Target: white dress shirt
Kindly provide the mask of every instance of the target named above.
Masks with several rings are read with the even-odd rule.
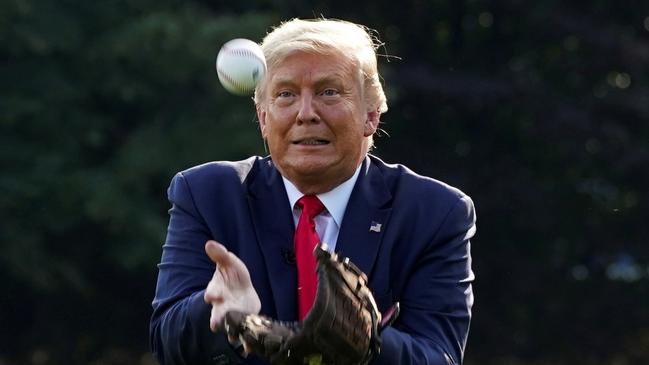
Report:
[[[330,191],[325,193],[316,195],[323,204],[325,209],[322,213],[315,217],[316,231],[322,242],[326,244],[330,251],[334,252],[342,221],[350,196],[360,171],[360,165],[352,177]],[[287,179],[283,177],[284,183],[290,204],[293,209],[293,215],[295,227],[297,226],[302,209],[298,206],[296,206],[296,202],[304,195]]]

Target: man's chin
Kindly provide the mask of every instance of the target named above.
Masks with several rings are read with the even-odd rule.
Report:
[[[335,165],[321,159],[302,159],[289,163],[279,164],[280,172],[287,178],[297,186],[300,185],[319,185],[327,182],[330,176],[335,175]]]
[[[290,174],[296,177],[303,179],[313,180],[322,179],[326,177],[332,170],[332,166],[327,164],[321,163],[310,163],[308,164],[304,164],[296,165],[290,168],[291,172]]]

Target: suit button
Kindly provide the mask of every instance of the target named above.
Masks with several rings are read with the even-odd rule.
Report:
[[[220,354],[212,358],[216,365],[227,365],[231,364],[231,362],[229,358],[225,355],[224,354]]]
[[[283,252],[283,256],[286,263],[290,265],[295,265],[296,261],[295,253],[291,250],[284,250]]]

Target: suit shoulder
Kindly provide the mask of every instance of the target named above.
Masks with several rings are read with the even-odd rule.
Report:
[[[392,164],[386,163],[376,157],[372,156],[372,163],[376,165],[386,181],[391,190],[402,198],[413,199],[422,202],[433,200],[437,202],[445,202],[449,204],[454,204],[463,199],[471,200],[463,191],[440,180],[434,178],[419,174],[402,164]]]
[[[248,177],[254,169],[257,162],[263,159],[258,156],[253,156],[246,159],[237,161],[214,161],[205,163],[191,167],[178,173],[188,180],[195,183],[199,183],[203,181],[215,181],[214,179],[218,179],[217,181],[227,181],[236,179],[239,183],[243,183]]]
[[[197,210],[207,214],[214,211],[214,202],[218,200],[220,207],[230,207],[238,205],[245,196],[247,183],[252,179],[259,167],[259,161],[265,160],[256,156],[247,159],[238,161],[214,161],[192,167],[177,173],[172,179],[167,192],[169,200],[175,203],[190,200]]]

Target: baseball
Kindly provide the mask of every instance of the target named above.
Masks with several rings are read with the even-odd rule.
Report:
[[[229,41],[222,46],[218,53],[216,61],[216,68],[219,80],[225,89],[234,94],[239,95],[251,95],[258,82],[264,75],[266,71],[266,61],[260,46],[256,43],[248,39],[238,38]]]

